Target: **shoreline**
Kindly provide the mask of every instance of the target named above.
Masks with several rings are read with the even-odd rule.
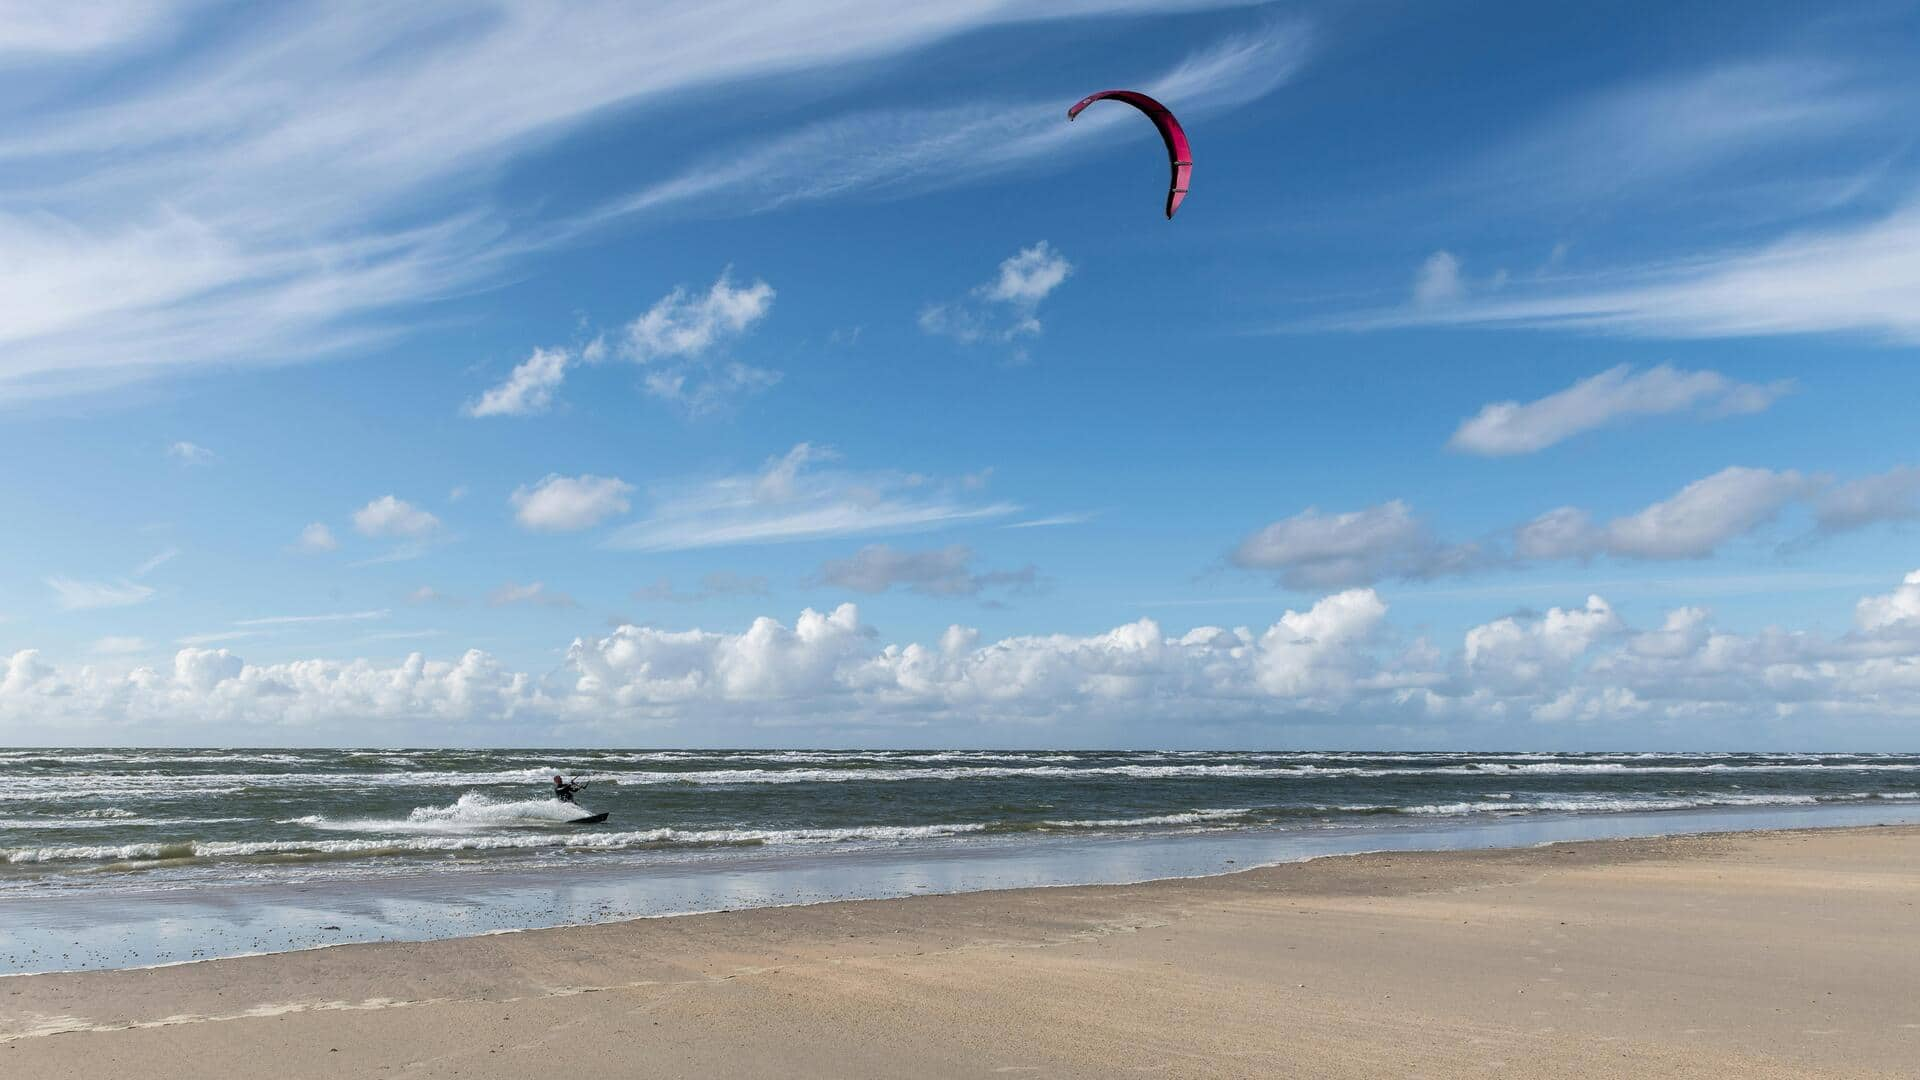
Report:
[[[444,940],[839,902],[1193,880],[1338,856],[1378,853],[1515,849],[1572,841],[1751,833],[1920,823],[1920,804],[1723,808],[1578,815],[1529,814],[1382,827],[1305,830],[1227,830],[1141,836],[1009,837],[934,848],[909,845],[852,852],[754,853],[683,863],[581,865],[560,878],[499,867],[290,884],[239,884],[208,890],[159,889],[0,896],[0,911],[17,929],[0,933],[0,964],[5,978],[99,970],[147,970],[220,960],[309,952],[353,944]]]
[[[155,1064],[150,1076],[227,1074],[271,1051],[291,1078],[421,1062],[417,1075],[522,1076],[548,1052],[627,1072],[650,1061],[665,1075],[945,1075],[1034,1068],[1053,1075],[1111,1075],[1123,1061],[1160,1061],[1169,1075],[1263,1075],[1280,1060],[1302,1075],[1483,1074],[1497,1060],[1513,1075],[1897,1075],[1920,1068],[1920,1007],[1911,1003],[1912,957],[1920,947],[1920,825],[1724,833],[1494,849],[1352,854],[1188,879],[843,901],[228,959],[161,968],[22,976],[0,989],[0,1058],[43,1075],[76,1075],[163,1049],[178,1065]]]

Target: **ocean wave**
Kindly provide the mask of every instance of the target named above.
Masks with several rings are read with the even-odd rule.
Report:
[[[1751,806],[1801,806],[1869,800],[1903,801],[1920,797],[1920,792],[1881,793],[1874,791],[1823,795],[1798,794],[1748,795],[1731,793],[1689,796],[1576,796],[1518,799],[1507,797],[1489,797],[1488,801],[1438,803],[1404,807],[1398,812],[1420,815],[1466,815],[1480,813],[1581,812],[1633,812]]]
[[[416,855],[532,849],[605,850],[650,846],[693,846],[823,844],[863,841],[893,842],[985,831],[985,822],[910,826],[868,826],[808,829],[719,829],[691,830],[668,828],[618,832],[589,832],[566,836],[527,834],[460,836],[426,836],[396,839],[193,841],[115,845],[67,845],[0,850],[0,863],[19,865],[70,862],[129,864],[188,860],[271,858],[292,859]]]
[[[1577,776],[1642,777],[1726,777],[1773,774],[1920,773],[1920,759],[1781,755],[1727,759],[1634,756],[1623,760],[1537,760],[1495,755],[1405,755],[1395,758],[1332,755],[1246,755],[1240,760],[1221,760],[1218,754],[1175,761],[1115,763],[1113,755],[1084,755],[1085,761],[1063,762],[1060,755],[1018,758],[1014,755],[950,756],[928,752],[850,765],[844,756],[833,755],[829,764],[807,764],[797,757],[775,764],[704,768],[596,768],[591,774],[600,782],[622,787],[678,785],[716,787],[749,785],[872,782],[1066,781],[1223,779],[1251,781],[1362,778]],[[0,776],[0,803],[39,803],[71,799],[75,789],[105,800],[164,800],[263,789],[293,791],[357,789],[369,786],[431,788],[542,788],[555,771],[573,770],[550,763],[511,768],[486,768],[492,761],[477,760],[478,768],[382,770],[194,773],[82,771],[61,774],[57,783],[42,775]],[[715,763],[709,754],[695,764]]]
[[[309,815],[280,822],[324,829],[363,832],[456,831],[506,827],[539,827],[571,824],[590,811],[552,798],[510,801],[499,801],[479,793],[466,793],[449,806],[414,808],[405,819],[357,819],[333,820],[320,815]]]
[[[1236,809],[1202,809],[1177,813],[1113,819],[1053,820],[1038,822],[1039,827],[1054,829],[1122,829],[1161,826],[1215,823],[1248,818],[1258,813],[1251,809],[1240,808]]]

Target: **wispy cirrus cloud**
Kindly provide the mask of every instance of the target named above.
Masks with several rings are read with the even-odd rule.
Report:
[[[1530,199],[1588,201],[1657,192],[1682,177],[1695,177],[1789,148],[1838,143],[1863,126],[1893,118],[1899,111],[1899,95],[1865,84],[1858,72],[1833,61],[1801,56],[1771,56],[1670,73],[1596,90],[1516,135],[1470,166],[1471,181],[1498,184],[1506,192]]]
[[[853,535],[915,532],[963,522],[992,519],[1015,512],[1019,507],[1005,502],[977,503],[964,499],[943,485],[916,474],[820,469],[819,464],[835,459],[832,452],[803,442],[753,474],[727,476],[687,489],[669,492],[657,500],[651,516],[617,530],[605,543],[613,549],[664,551],[748,544],[779,543]]]
[[[689,207],[716,214],[756,213],[795,203],[850,196],[903,196],[1023,169],[1060,167],[1080,156],[1114,144],[1127,130],[1141,128],[1141,119],[1123,109],[1091,110],[1069,126],[1063,112],[1085,89],[1074,86],[1044,100],[980,100],[961,107],[875,111],[834,118],[703,160],[678,175],[651,184],[603,208],[587,220],[596,222]],[[1307,64],[1314,36],[1306,21],[1271,22],[1258,30],[1228,37],[1137,85],[1148,93],[1180,103],[1184,118],[1260,99],[1292,79]]]
[[[131,606],[147,602],[157,596],[157,590],[151,586],[124,580],[116,582],[79,580],[60,576],[46,578],[47,585],[55,592],[61,609],[72,611]]]
[[[162,2],[55,6],[0,23],[0,72],[34,71],[35,105],[0,118],[0,198],[31,210],[0,211],[0,402],[97,391],[180,372],[310,357],[389,336],[405,326],[404,307],[491,282],[524,253],[582,237],[592,228],[526,227],[479,178],[621,105],[764,78],[833,72],[985,28],[1028,20],[1226,6],[1236,0],[1198,0],[1172,5],[1134,0],[1042,0],[1013,6],[937,0],[907,6],[862,0],[821,8],[727,0],[699,6],[597,2],[542,4],[282,5],[221,26],[222,5]],[[85,57],[85,69],[51,66]]]
[[[1689,339],[1845,334],[1903,344],[1920,343],[1920,248],[1920,201],[1877,219],[1795,233],[1762,247],[1709,254],[1590,275],[1564,274],[1533,283],[1511,283],[1498,293],[1455,295],[1450,301],[1358,316],[1337,323],[1353,330],[1418,325],[1481,326],[1577,330],[1639,337]]]
[[[391,612],[387,609],[350,612],[261,617],[238,620],[233,625],[241,627],[254,627],[300,625],[322,623],[353,622],[380,620],[390,617]]]

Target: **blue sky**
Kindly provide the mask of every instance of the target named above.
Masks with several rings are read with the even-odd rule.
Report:
[[[10,742],[1703,747],[1911,747],[1920,718],[1920,450],[1914,432],[1920,280],[1912,4],[1642,7],[928,2],[903,15],[891,5],[409,5],[125,3],[0,18],[0,175],[0,494],[0,738]],[[1065,107],[1106,86],[1146,88],[1181,115],[1196,148],[1192,194],[1174,222],[1161,219],[1165,157],[1148,122],[1110,102],[1067,124]]]

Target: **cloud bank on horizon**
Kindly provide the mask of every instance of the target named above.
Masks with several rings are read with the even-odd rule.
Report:
[[[1920,732],[1920,457],[1911,404],[1920,398],[1920,168],[1908,128],[1920,99],[1920,4],[1860,4],[1827,19],[1780,1],[1697,17],[1656,11],[1629,32],[1596,13],[1489,1],[1457,25],[1384,12],[1363,42],[1338,6],[1228,0],[666,5],[508,0],[381,9],[298,2],[254,10],[163,0],[0,24],[0,81],[23,105],[0,120],[0,461],[0,742],[348,741],[1242,745],[1907,747]],[[1110,85],[1146,89],[1180,113],[1202,164],[1177,224],[1160,219],[1166,164],[1152,128],[1124,109],[1064,120],[1070,103]]]

